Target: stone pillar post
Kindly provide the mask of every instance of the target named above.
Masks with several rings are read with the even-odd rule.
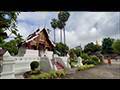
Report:
[[[2,72],[0,74],[0,79],[15,79],[14,72],[14,66],[15,62],[14,58],[10,55],[8,51],[6,51],[6,52],[3,56],[3,65],[2,65],[3,67]]]

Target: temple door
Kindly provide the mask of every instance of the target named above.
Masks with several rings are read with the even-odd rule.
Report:
[[[43,56],[44,52],[44,45],[43,44],[39,44],[39,48],[40,56],[44,57]]]

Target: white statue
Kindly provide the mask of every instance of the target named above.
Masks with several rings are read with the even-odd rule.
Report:
[[[83,66],[82,59],[81,57],[78,57],[77,61],[78,59],[78,63],[77,66]]]

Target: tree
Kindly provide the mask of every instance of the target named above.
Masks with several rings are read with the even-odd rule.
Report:
[[[84,51],[86,53],[90,51],[91,52],[96,52],[101,51],[101,46],[95,45],[94,44],[92,41],[90,44],[89,42],[86,46],[85,44]]]
[[[7,51],[12,55],[16,55],[18,53],[17,44],[17,40],[12,40],[3,44],[2,45],[2,49],[6,50]]]
[[[117,40],[113,43],[111,47],[113,48],[115,53],[120,54],[120,39]]]
[[[65,24],[66,26],[65,22],[68,21],[69,16],[70,16],[69,12],[67,12],[61,11],[60,13],[59,11],[58,18],[63,24],[64,25],[63,29],[64,27],[64,44],[66,43],[65,40]],[[65,51],[66,51],[65,44],[64,46]],[[65,53],[65,52],[64,51],[64,53]]]
[[[51,30],[49,29],[47,29],[47,31],[50,35]]]
[[[102,42],[102,54],[114,54],[114,51],[112,47],[111,47],[114,42],[114,39],[109,37],[108,38],[104,38]]]
[[[1,44],[5,43],[4,39],[8,38],[11,34],[13,34],[17,36],[17,31],[19,30],[15,28],[17,28],[16,23],[17,25],[17,18],[20,13],[21,12],[0,12],[0,47],[1,45]],[[8,19],[3,18],[4,13],[5,14],[7,14],[12,18]],[[8,35],[5,33],[7,29],[8,30],[12,33],[9,35]],[[1,36],[1,35],[5,35],[6,36]],[[7,38],[7,36],[8,36],[8,37]]]
[[[60,30],[60,34],[61,42],[61,53],[62,51],[62,30],[66,24],[64,22],[64,24],[59,20],[58,19],[57,25]]]
[[[57,27],[57,19],[53,18],[52,21],[53,22],[50,22],[52,27],[54,30],[54,43],[55,41],[55,30]]]
[[[61,55],[64,55],[64,51],[65,49],[63,48],[64,47],[64,44],[60,42],[59,43],[55,43],[56,44],[56,47],[55,48],[52,48],[52,50],[54,54],[60,55],[61,56]],[[65,44],[66,47],[66,50],[69,50],[69,47]],[[62,45],[62,51],[61,51],[61,45]],[[63,52],[62,52],[63,51]]]
[[[18,33],[17,36],[17,38],[15,38],[17,45],[21,43],[21,41],[25,40],[21,37],[24,37],[22,36]]]
[[[76,46],[75,48],[70,49],[70,52],[74,52],[77,56],[77,57],[80,56],[80,48],[79,50]]]

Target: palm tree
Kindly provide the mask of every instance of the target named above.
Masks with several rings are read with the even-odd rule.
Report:
[[[65,23],[63,24],[59,19],[57,23],[59,30],[60,28],[60,32],[61,44],[61,55],[62,53],[62,30],[66,24]]]
[[[50,22],[52,27],[54,30],[54,44],[55,42],[55,30],[57,27],[57,19],[53,18],[52,21],[53,22]]]
[[[69,12],[65,12],[63,11],[59,13],[58,16],[59,20],[64,24],[65,24],[63,28],[64,28],[64,47],[65,51],[64,54],[66,52],[65,41],[65,26],[66,24],[65,23],[68,19],[70,15]]]

